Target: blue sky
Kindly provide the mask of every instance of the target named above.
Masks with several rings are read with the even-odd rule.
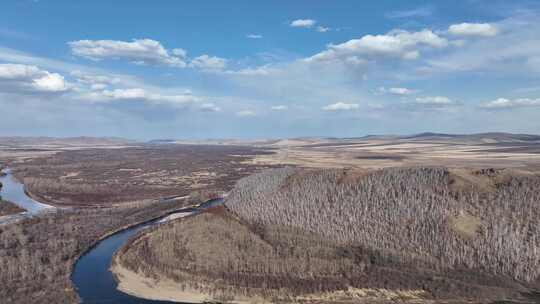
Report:
[[[20,0],[2,2],[0,12],[0,135],[95,136],[119,136],[138,139],[163,138],[266,138],[308,136],[329,136],[346,137],[370,134],[407,134],[428,131],[455,133],[495,131],[540,133],[540,6],[537,1],[365,1],[140,1],[69,1]]]

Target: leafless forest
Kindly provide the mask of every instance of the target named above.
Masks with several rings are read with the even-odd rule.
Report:
[[[285,300],[307,294],[359,288],[402,290],[424,290],[424,298],[495,300],[515,296],[538,283],[538,212],[540,177],[503,170],[490,169],[473,171],[436,168],[388,169],[371,172],[348,170],[322,170],[312,171],[289,168],[268,170],[240,180],[225,203],[228,210],[218,210],[200,217],[178,221],[158,228],[136,239],[122,251],[118,259],[123,266],[151,277],[168,277],[178,282],[180,287],[200,290],[225,299],[240,295]]]
[[[482,170],[470,173],[479,183],[471,183],[443,168],[397,169],[386,169],[356,177],[346,171],[295,172],[293,168],[271,170],[240,180],[226,204],[235,214],[253,224],[291,226],[327,236],[340,242],[357,244],[403,260],[436,269],[461,269],[474,270],[495,275],[507,276],[523,282],[533,282],[540,276],[540,227],[538,223],[540,216],[540,176],[500,176],[505,172],[493,170]],[[475,226],[472,231],[467,231],[468,226]]]
[[[72,303],[77,302],[77,295],[72,285],[70,278],[72,266],[79,255],[88,249],[101,237],[110,232],[132,224],[148,220],[179,207],[184,203],[169,203],[141,202],[113,208],[89,209],[59,212],[26,219],[15,224],[0,226],[0,303]]]

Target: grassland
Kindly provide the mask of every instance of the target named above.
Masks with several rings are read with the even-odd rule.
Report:
[[[255,143],[259,146],[276,149],[276,154],[260,155],[250,161],[259,164],[288,164],[294,166],[317,168],[346,168],[373,169],[390,167],[427,166],[459,167],[474,168],[514,168],[532,171],[540,171],[540,137],[531,135],[517,135],[501,133],[485,133],[487,134],[465,135],[423,134],[415,136],[371,136],[360,138],[341,139],[331,138],[304,138],[293,140],[284,140]]]

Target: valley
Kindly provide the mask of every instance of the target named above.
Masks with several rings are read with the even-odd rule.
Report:
[[[56,138],[54,146],[25,142],[22,147],[12,143],[1,151],[3,168],[9,168],[9,179],[23,184],[28,199],[54,206],[49,212],[36,211],[0,225],[0,281],[4,287],[0,295],[9,303],[23,301],[35,303],[97,301],[112,295],[126,303],[166,301],[199,303],[208,301],[246,303],[395,303],[494,303],[498,301],[533,303],[538,279],[537,209],[540,178],[537,138],[508,134],[484,134],[476,136],[420,136],[395,138],[309,139],[151,144],[132,142],[127,146],[92,146],[67,144]],[[103,253],[103,293],[98,292],[81,269],[98,251]],[[224,197],[223,204],[208,205],[198,213],[177,213],[217,197]],[[165,219],[140,231],[137,225],[160,219]],[[12,213],[20,214],[22,210],[9,208]]]

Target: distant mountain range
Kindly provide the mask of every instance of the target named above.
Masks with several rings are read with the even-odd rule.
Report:
[[[325,143],[350,143],[369,140],[400,141],[449,141],[464,142],[497,143],[501,142],[512,143],[531,143],[540,142],[540,135],[526,134],[518,134],[499,132],[493,132],[469,134],[454,134],[426,132],[410,135],[368,135],[360,137],[346,137],[342,138],[334,137],[300,137],[284,139],[257,139],[253,140],[225,139],[180,140],[171,138],[161,139],[156,139],[145,142],[141,142],[117,137],[87,137],[89,136],[59,138],[55,137],[23,137],[19,136],[9,137],[0,137],[0,146],[103,146],[149,144],[157,145],[166,144],[223,145],[245,145],[268,146],[295,146]]]

